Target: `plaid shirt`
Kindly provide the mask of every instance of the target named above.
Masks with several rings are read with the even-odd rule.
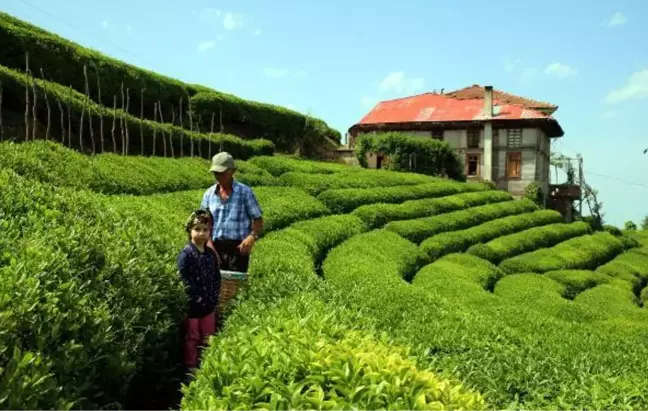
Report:
[[[262,210],[252,190],[247,186],[234,180],[232,193],[226,201],[222,201],[218,194],[219,185],[217,184],[211,187],[204,193],[200,208],[205,209],[209,209],[214,218],[214,227],[212,235],[213,240],[225,239],[232,240],[244,240],[251,232],[252,221],[262,217]]]

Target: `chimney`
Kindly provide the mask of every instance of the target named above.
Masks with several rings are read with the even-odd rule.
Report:
[[[484,116],[487,118],[492,118],[493,114],[493,87],[491,86],[485,86],[484,89],[485,89],[484,100]]]

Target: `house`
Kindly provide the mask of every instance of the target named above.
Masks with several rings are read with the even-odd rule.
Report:
[[[550,157],[551,139],[562,137],[564,133],[560,125],[552,116],[558,106],[517,96],[501,91],[495,90],[490,86],[473,85],[469,87],[445,94],[429,93],[380,102],[356,124],[349,129],[349,148],[353,147],[358,136],[367,133],[394,131],[406,132],[416,136],[447,141],[465,161],[465,171],[468,178],[480,178],[494,182],[499,188],[509,191],[515,196],[522,196],[527,185],[535,180],[541,187],[546,196],[550,189]],[[370,166],[378,168],[382,157],[372,154],[369,162]]]

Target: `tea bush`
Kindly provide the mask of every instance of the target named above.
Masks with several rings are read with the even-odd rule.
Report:
[[[33,77],[29,83],[25,74],[0,65],[0,80],[3,85],[3,106],[18,112],[24,109],[26,103],[25,96],[25,86],[32,83],[40,95],[36,111],[40,124],[47,124],[48,120],[44,95],[47,94],[52,106],[51,116],[49,120],[52,133],[62,138],[60,130],[70,128],[76,132],[80,127],[82,113],[84,113],[84,130],[83,149],[88,152],[92,146],[89,119],[90,114],[94,119],[92,124],[97,152],[102,152],[100,115],[104,117],[103,128],[104,140],[103,147],[109,150],[114,150],[111,130],[114,117],[118,128],[115,143],[118,152],[122,152],[121,121],[124,121],[124,131],[128,130],[130,141],[128,154],[162,154],[167,140],[169,145],[167,154],[171,154],[171,144],[175,153],[180,153],[182,149],[188,156],[193,140],[195,156],[201,154],[207,157],[208,152],[217,153],[222,145],[224,150],[239,158],[246,159],[255,155],[271,155],[274,151],[274,146],[271,141],[262,139],[246,140],[227,134],[207,134],[191,131],[166,123],[160,123],[149,120],[143,120],[133,115],[125,113],[120,109],[107,108],[113,105],[101,106],[88,99],[83,95],[59,84]],[[54,102],[59,100],[65,113],[62,125],[59,106]],[[67,143],[81,148],[77,137]],[[0,33],[3,33],[3,22],[0,18]],[[67,120],[68,106],[72,124]],[[142,140],[145,146],[142,151]],[[24,63],[24,53],[22,57]]]
[[[283,173],[280,177],[280,181],[286,185],[303,188],[312,195],[316,195],[323,191],[330,189],[349,188],[358,188],[385,187],[403,185],[411,185],[428,183],[432,180],[425,176],[413,174],[390,172],[379,170],[361,172],[325,174],[319,173],[315,174],[309,173],[289,172]]]
[[[315,174],[350,173],[363,171],[361,168],[351,167],[342,164],[325,162],[311,161],[283,155],[272,156],[266,155],[261,155],[250,159],[250,163],[258,167],[267,171],[274,176],[278,177],[285,173],[292,172]]]
[[[599,273],[587,270],[559,270],[555,271],[544,272],[544,276],[551,279],[564,286],[564,292],[562,293],[562,297],[568,299],[573,300],[577,295],[586,290],[596,286],[608,283],[611,281],[609,276]]]
[[[420,243],[427,238],[440,233],[459,230],[463,229],[492,220],[531,211],[537,210],[537,206],[531,202],[524,200],[513,200],[473,207],[463,210],[428,217],[409,220],[391,222],[386,225],[385,229],[392,231],[409,240],[416,243]]]
[[[436,288],[440,291],[445,291],[445,283],[459,280],[478,285],[484,290],[492,291],[496,282],[504,275],[502,271],[494,265],[480,258],[467,254],[448,254],[441,258],[424,267],[416,274],[412,283],[413,285],[431,288]]]
[[[165,119],[171,120],[173,107],[178,108],[182,97],[185,110],[183,125],[188,126],[188,110],[193,111],[195,128],[200,120],[204,129],[213,116],[220,122],[220,112],[225,129],[235,128],[249,139],[260,132],[283,146],[287,142],[298,144],[305,135],[312,136],[317,141],[328,139],[339,144],[342,135],[336,130],[332,129],[322,120],[309,117],[283,107],[246,100],[199,85],[188,84],[123,62],[87,48],[4,13],[0,17],[0,62],[14,70],[24,70],[25,52],[29,53],[31,70],[36,73],[42,66],[48,78],[57,83],[70,86],[79,93],[83,93],[85,88],[83,68],[86,64],[90,85],[90,95],[93,101],[107,107],[112,106],[112,95],[121,96],[121,87],[130,91],[130,115],[139,116],[141,104],[145,106],[144,115],[147,120],[154,120],[153,103],[159,101]],[[95,85],[96,74],[100,77],[102,94],[100,100]]]
[[[381,202],[382,203],[399,203],[404,201],[435,197],[440,197],[464,192],[485,191],[485,186],[476,184],[465,184],[446,181],[425,184],[385,187],[378,190],[374,188],[357,188],[335,189],[325,190],[316,197],[323,202],[335,213],[347,213],[363,205]]]
[[[595,272],[607,275],[614,278],[626,281],[631,284],[632,288],[636,295],[640,295],[641,291],[648,282],[648,246],[643,248],[632,249],[620,254],[612,260],[596,268]]]
[[[407,220],[431,216],[476,206],[507,201],[512,199],[511,194],[501,191],[489,190],[485,191],[470,192],[459,194],[440,197],[406,201],[401,204],[377,203],[361,206],[352,211],[352,214],[357,216],[363,220],[370,228],[379,228],[391,221],[402,220]]]
[[[556,223],[537,227],[529,226],[511,230],[509,233],[502,233],[502,236],[494,236],[487,240],[485,244],[477,244],[469,248],[467,252],[488,260],[496,264],[508,258],[542,248],[552,247],[557,244],[575,237],[579,237],[588,234],[592,232],[590,224],[582,222],[577,222],[569,224],[561,223],[562,218],[559,213],[553,221],[547,221],[547,223]]]
[[[200,158],[175,158],[132,156],[124,156],[111,153],[88,156],[50,141],[39,140],[16,144],[8,142],[0,142],[0,160],[3,168],[8,168],[25,177],[59,186],[87,189],[108,194],[126,194],[145,195],[157,193],[206,188],[215,183],[213,175],[208,172],[209,162]],[[248,162],[237,161],[236,179],[246,184],[259,185],[280,185],[278,181],[268,173]]]
[[[533,212],[525,213],[493,220],[464,230],[446,232],[435,235],[425,240],[421,244],[422,250],[428,254],[433,260],[446,254],[466,251],[469,247],[474,245],[478,246],[485,242],[500,238],[504,238],[508,234],[534,227],[538,229],[544,228],[544,225],[554,223],[563,219],[559,212],[548,210],[540,210]],[[480,257],[484,258],[482,255],[474,254]],[[586,234],[586,231],[578,235]]]
[[[625,249],[622,242],[612,235],[606,232],[596,232],[596,233],[570,239],[550,248],[546,248],[519,255],[505,260],[498,266],[506,272],[511,273],[541,272],[569,269],[593,269],[611,260]]]

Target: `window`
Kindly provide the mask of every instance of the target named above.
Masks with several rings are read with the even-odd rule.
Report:
[[[476,177],[480,176],[480,154],[468,154],[466,157],[466,175],[470,177]]]
[[[512,179],[517,179],[521,178],[522,161],[522,157],[520,152],[514,152],[512,153],[507,153],[507,157],[506,174],[507,178]]]
[[[443,130],[433,130],[431,131],[432,139],[440,140],[443,140]]]
[[[478,129],[468,129],[467,132],[467,147],[470,148],[479,148],[480,138],[480,130]]]
[[[507,132],[507,146],[513,148],[521,146],[522,142],[522,130],[520,129],[508,129]]]

